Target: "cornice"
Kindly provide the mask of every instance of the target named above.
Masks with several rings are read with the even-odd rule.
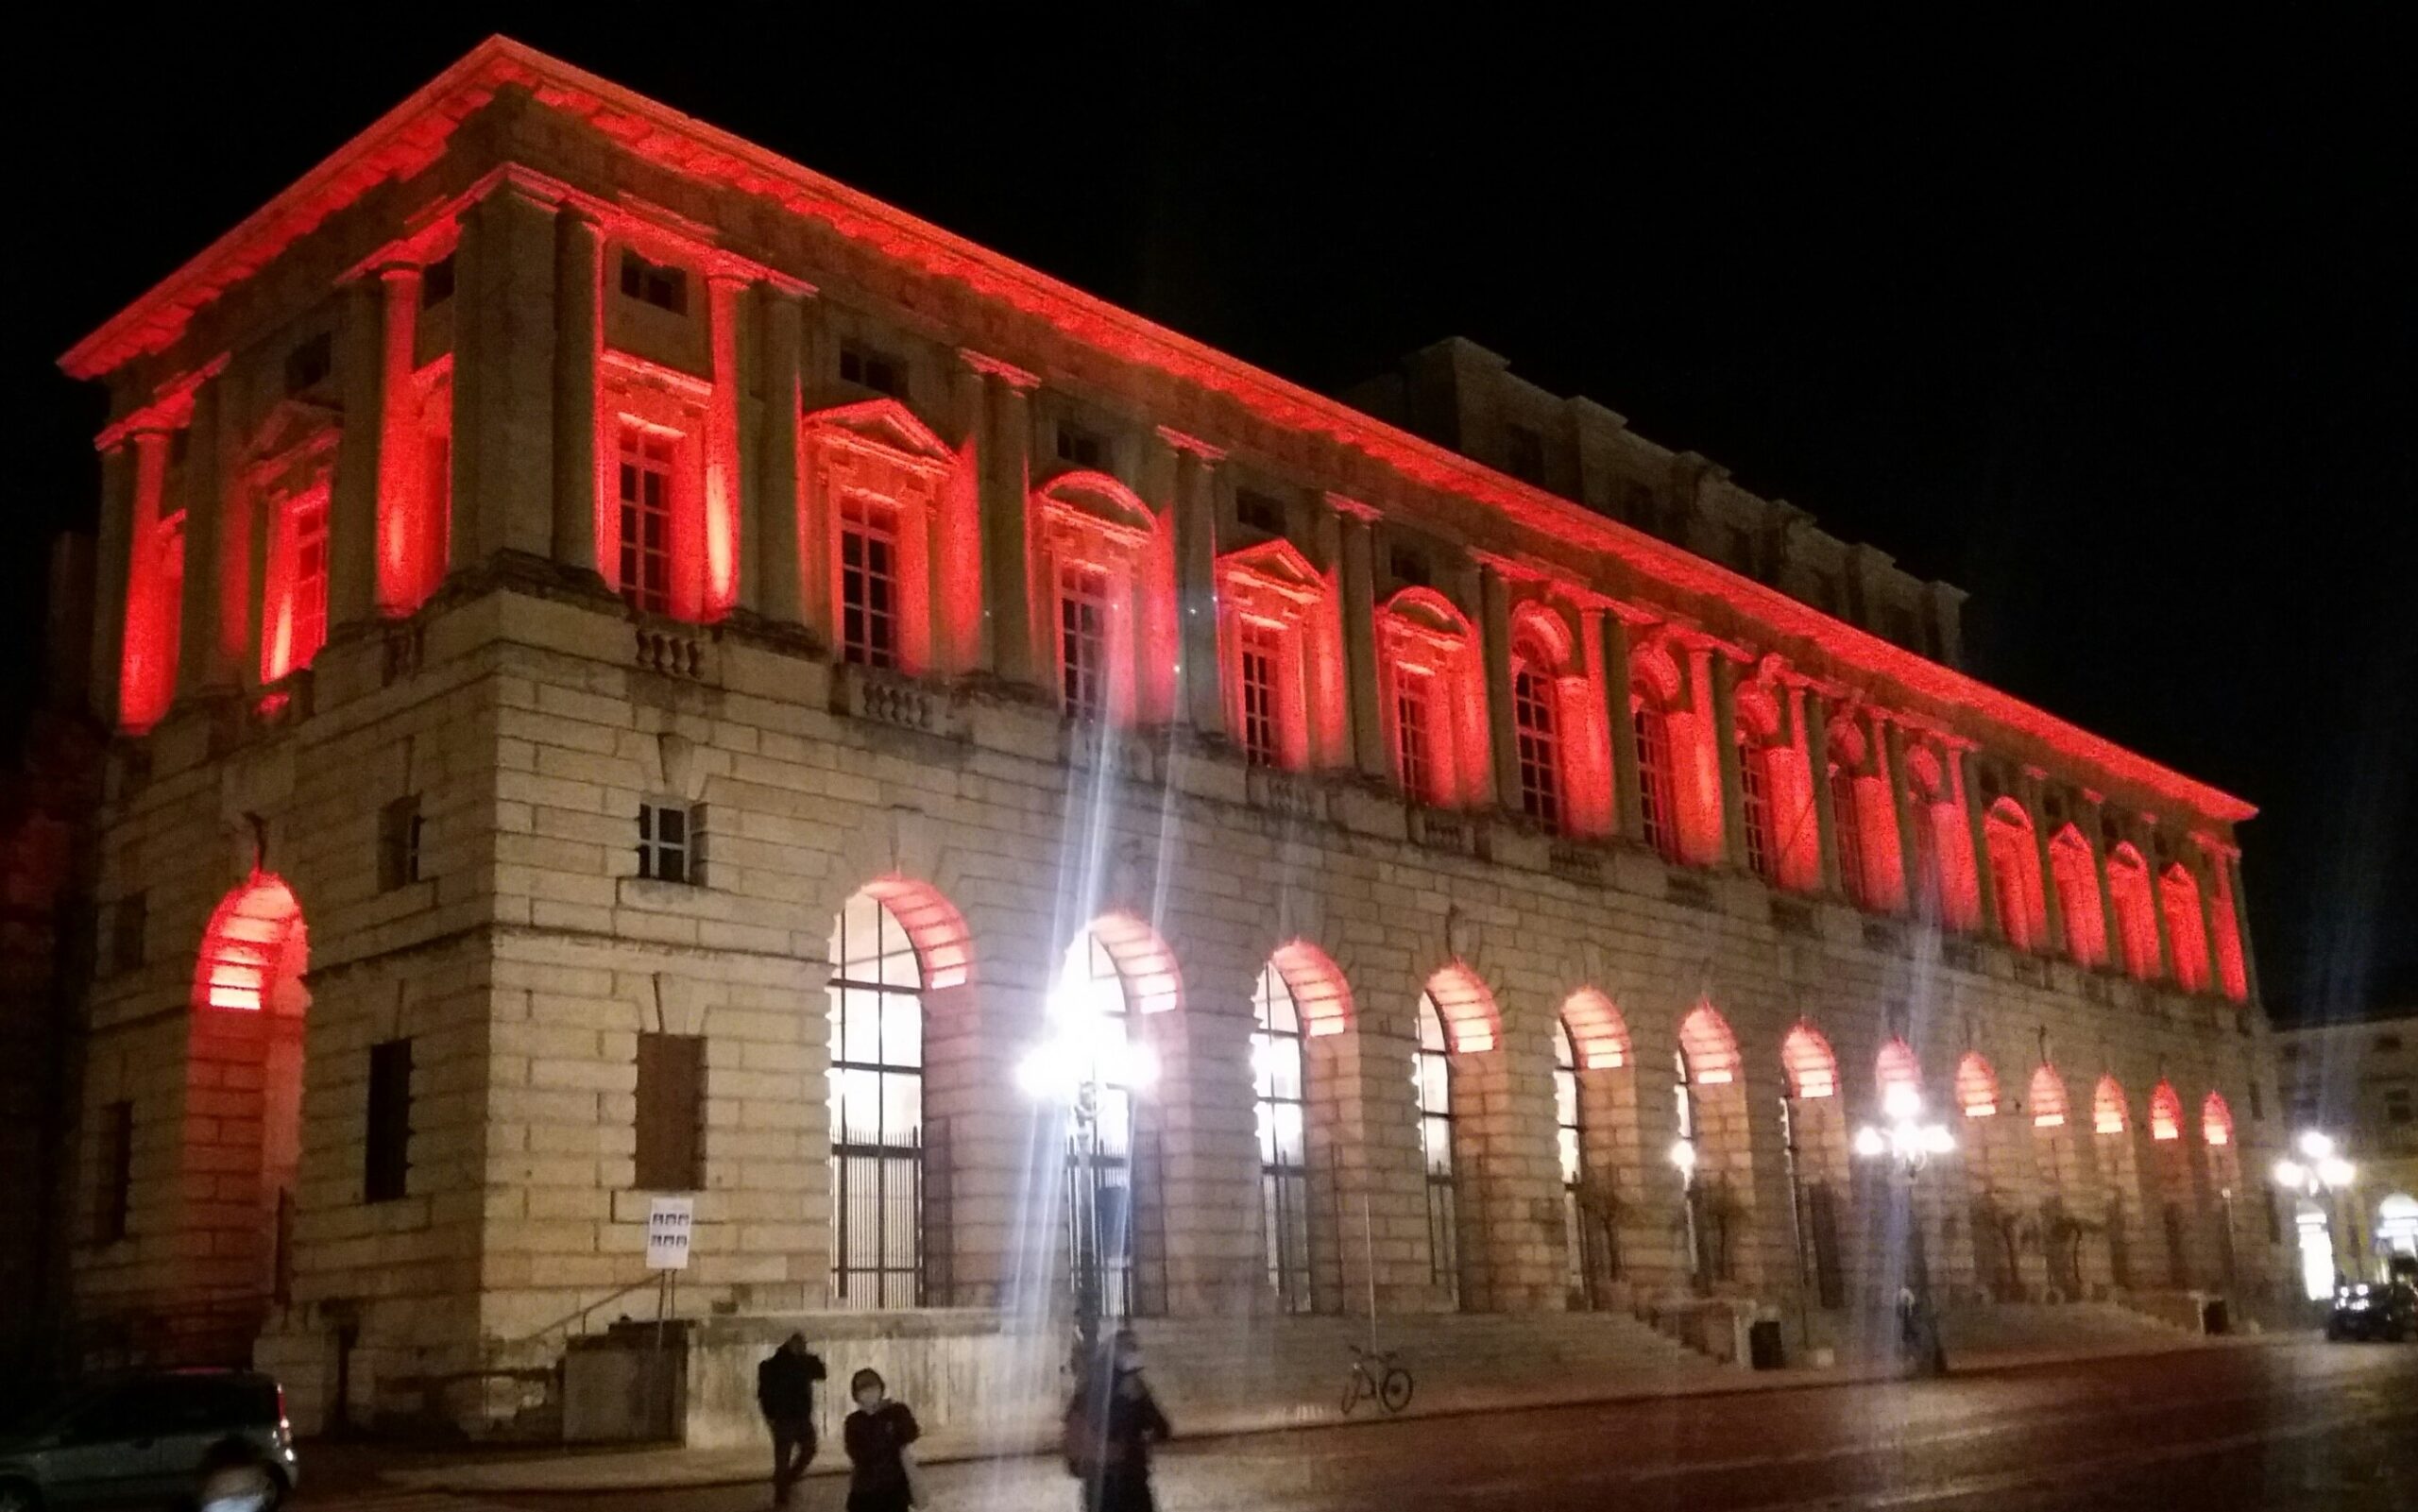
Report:
[[[106,451],[137,433],[173,432],[190,425],[196,394],[201,384],[224,370],[230,357],[223,352],[196,367],[170,379],[159,386],[152,400],[104,427],[95,436],[94,450]]]
[[[966,366],[980,376],[999,379],[1018,393],[1028,393],[1039,387],[1040,379],[1030,371],[970,348],[959,348],[957,355]]]

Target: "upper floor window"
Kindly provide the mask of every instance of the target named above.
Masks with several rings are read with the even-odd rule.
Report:
[[[622,597],[640,612],[664,614],[672,612],[673,519],[676,443],[670,437],[625,425],[621,433],[618,475],[620,586]]]
[[[843,660],[884,670],[897,666],[898,634],[898,539],[895,510],[882,502],[851,494],[843,503],[840,534],[842,621],[841,642]]]
[[[1399,671],[1394,680],[1397,768],[1403,790],[1414,802],[1433,805],[1448,801],[1439,789],[1434,753],[1436,749],[1434,676],[1423,672]]]
[[[1563,816],[1556,689],[1550,675],[1524,655],[1514,663],[1512,686],[1516,748],[1523,811],[1546,828],[1558,828]]]
[[[841,381],[895,398],[905,398],[907,366],[904,361],[887,353],[852,344],[842,347],[839,362]]]
[[[654,263],[634,250],[624,249],[620,265],[620,288],[624,297],[679,314],[686,314],[688,300],[688,276],[681,268]]]
[[[2067,953],[2081,965],[2095,966],[2104,963],[2107,954],[2106,929],[2096,869],[2089,844],[2076,826],[2069,824],[2052,838],[2050,852],[2058,915],[2065,930]]]
[[[262,672],[264,681],[274,682],[309,664],[325,641],[327,630],[329,570],[329,487],[319,483],[285,500],[272,520],[271,576],[266,586],[268,616],[264,628]]]
[[[2172,973],[2175,983],[2189,992],[2205,991],[2209,981],[2209,958],[2199,884],[2187,868],[2179,864],[2169,867],[2161,881],[2161,901],[2167,919],[2167,934],[2172,960]]]
[[[2157,926],[2147,869],[2137,851],[2128,843],[2120,842],[2109,851],[2106,860],[2108,889],[2126,972],[2140,980],[2154,979],[2159,973],[2160,959]]]
[[[1246,529],[1272,535],[1285,535],[1286,512],[1283,501],[1268,495],[1242,489],[1235,495],[1235,511],[1238,523]]]
[[[1506,470],[1523,481],[1537,484],[1543,484],[1545,473],[1544,442],[1541,433],[1527,426],[1513,424],[1506,428]]]
[[[1388,560],[1388,571],[1396,583],[1404,586],[1422,587],[1431,586],[1431,573],[1425,555],[1413,548],[1397,545],[1389,550]]]
[[[1104,467],[1107,449],[1104,439],[1097,433],[1062,420],[1055,428],[1055,452],[1059,461],[1082,468],[1096,470]]]
[[[2012,798],[2000,798],[1985,818],[1985,839],[2001,933],[2009,944],[2025,951],[2039,947],[2046,928],[2036,839],[2028,813]]]
[[[1766,881],[1777,881],[1779,847],[1773,826],[1766,749],[1742,732],[1737,742],[1745,846],[1749,870]]]
[[[408,795],[386,803],[380,811],[377,859],[379,891],[389,892],[416,883],[421,879],[423,829],[424,824],[417,795]]]
[[[421,304],[423,308],[432,307],[450,298],[454,291],[456,280],[456,263],[454,254],[449,254],[426,265],[422,272],[421,290]]]
[[[1254,766],[1276,767],[1283,764],[1281,669],[1284,659],[1285,634],[1280,628],[1256,621],[1246,621],[1240,631],[1237,654],[1241,711],[1241,741],[1246,760]]]
[[[1834,764],[1829,777],[1836,861],[1841,884],[1849,900],[1864,908],[1873,908],[1873,892],[1866,867],[1857,778],[1848,764]]]
[[[1644,841],[1669,861],[1680,858],[1673,750],[1668,719],[1649,694],[1643,694],[1631,713],[1638,762],[1640,812]]]
[[[1062,701],[1065,712],[1077,718],[1098,719],[1107,712],[1109,590],[1108,575],[1098,568],[1078,563],[1066,563],[1060,569],[1058,634]]]
[[[316,386],[330,377],[332,371],[332,342],[331,333],[322,331],[303,341],[288,352],[284,365],[284,384],[287,395],[299,395]]]
[[[2394,1053],[2402,1050],[2404,1042],[2398,1033],[2384,1033],[2376,1035],[2373,1042],[2373,1049],[2379,1053]]]

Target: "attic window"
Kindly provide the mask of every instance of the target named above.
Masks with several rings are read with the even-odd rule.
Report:
[[[893,356],[853,345],[843,347],[840,356],[840,376],[842,381],[895,398],[904,398],[906,364]]]
[[[1087,469],[1099,469],[1106,450],[1105,443],[1098,434],[1065,422],[1061,422],[1056,426],[1055,448],[1058,460]]]
[[[1285,527],[1285,508],[1282,501],[1265,494],[1246,490],[1237,492],[1235,502],[1237,522],[1245,528],[1274,535],[1283,535]]]
[[[1544,480],[1544,448],[1542,435],[1534,429],[1515,424],[1506,428],[1506,470],[1515,477],[1531,484],[1541,484]]]
[[[331,375],[332,366],[332,347],[331,333],[322,331],[291,349],[286,356],[284,371],[285,391],[289,396],[302,394],[324,381]]]
[[[623,296],[677,314],[686,314],[688,276],[682,269],[652,263],[635,251],[624,250],[621,263],[621,289]]]
[[[1423,555],[1414,549],[1397,546],[1390,550],[1388,557],[1389,573],[1398,584],[1414,586],[1428,586],[1431,581],[1427,564]]]
[[[422,274],[422,308],[440,303],[451,297],[454,292],[456,264],[454,255],[450,254],[427,265]]]

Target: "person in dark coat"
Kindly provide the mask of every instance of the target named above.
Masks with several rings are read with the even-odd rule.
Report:
[[[826,1376],[824,1361],[809,1351],[803,1334],[795,1332],[758,1368],[757,1399],[773,1438],[775,1456],[773,1479],[774,1505],[788,1505],[792,1489],[812,1462],[817,1446],[813,1419],[813,1386]]]
[[[920,1437],[920,1428],[909,1407],[888,1399],[884,1379],[874,1369],[862,1368],[853,1375],[849,1387],[857,1407],[843,1422],[843,1446],[853,1469],[844,1512],[909,1512],[920,1504],[911,1446]]]
[[[1155,1512],[1150,1470],[1152,1448],[1171,1436],[1171,1428],[1143,1376],[1139,1339],[1130,1329],[1117,1332],[1107,1359],[1096,1362],[1079,1385],[1067,1412],[1066,1435],[1068,1466],[1083,1481],[1084,1512]]]

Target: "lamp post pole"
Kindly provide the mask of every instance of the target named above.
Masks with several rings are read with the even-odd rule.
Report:
[[[2350,1188],[2357,1180],[2357,1166],[2340,1154],[2332,1137],[2311,1130],[2299,1135],[2295,1145],[2300,1158],[2279,1159],[2271,1170],[2275,1182],[2313,1204],[2324,1220],[2329,1262],[2336,1275],[2328,1280],[2328,1293],[2334,1281],[2341,1275],[2341,1244],[2336,1232],[2336,1220],[2341,1205],[2341,1194]],[[2304,1291],[2311,1301],[2321,1298],[2307,1273],[2307,1255],[2303,1255]]]
[[[1916,1229],[1921,1220],[1915,1196],[1918,1180],[1933,1159],[1954,1152],[1953,1133],[1943,1124],[1924,1120],[1921,1095],[1910,1086],[1891,1086],[1882,1101],[1885,1125],[1860,1128],[1853,1143],[1858,1158],[1887,1161],[1891,1191],[1900,1196],[1904,1208],[1911,1252],[1907,1284],[1900,1304],[1901,1340],[1916,1374],[1945,1375],[1947,1367],[1931,1294],[1927,1249]]]

